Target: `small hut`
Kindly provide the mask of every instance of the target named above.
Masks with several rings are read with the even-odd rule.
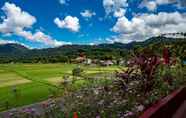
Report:
[[[105,61],[100,61],[100,65],[103,66],[110,66],[114,64],[111,60],[107,60]]]

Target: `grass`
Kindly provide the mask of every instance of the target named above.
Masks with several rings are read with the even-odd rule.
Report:
[[[12,73],[1,73],[0,76],[1,80],[0,78],[0,84],[1,82],[0,87],[0,88],[8,86],[12,86],[16,85],[23,84],[31,82],[30,80],[24,79],[23,77],[16,75],[18,74]]]
[[[59,86],[58,88],[59,82],[63,81],[62,80],[62,76],[67,74],[70,75],[73,68],[77,67],[79,65],[71,64],[2,64],[0,67],[0,111],[7,109],[7,103],[9,108],[11,108],[25,105],[30,104],[41,101],[46,99],[50,96],[55,93],[57,93],[57,95],[62,95],[61,90],[59,92]],[[113,72],[120,69],[116,66],[106,67],[97,67],[85,66],[81,65],[81,67],[85,70],[84,74],[87,75],[92,75],[98,73],[108,73]],[[88,82],[80,81],[79,82],[75,82],[75,85],[72,85],[77,89],[84,85],[84,84]],[[16,88],[18,96],[16,96],[13,88]]]

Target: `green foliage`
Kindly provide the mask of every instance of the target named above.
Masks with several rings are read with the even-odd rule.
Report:
[[[52,96],[62,96],[64,91],[63,87],[61,86],[64,86],[59,84],[63,81],[64,78],[62,78],[64,75],[71,76],[73,75],[71,73],[73,69],[77,67],[77,65],[73,64],[62,64],[56,63],[58,64],[0,64],[0,84],[1,82],[0,89],[0,111],[10,108],[22,106],[45,100],[48,98]],[[105,73],[109,73],[114,72],[114,71],[119,68],[117,66],[103,67],[102,68],[95,66],[96,67],[82,66],[84,65],[80,66],[83,68],[86,75],[87,76],[93,76],[97,73],[100,73],[100,70]],[[8,86],[7,83],[10,82],[5,80],[9,78],[10,78],[12,84],[15,85],[18,79],[27,79],[31,82],[16,85],[18,92],[15,94],[19,93],[18,94],[17,100],[16,97],[12,90],[12,86]],[[70,82],[69,89],[75,90],[80,89],[80,88],[85,86],[87,82],[81,81],[77,81],[79,82],[74,82],[73,86]],[[72,77],[68,77],[69,81],[71,81]],[[2,87],[4,83],[5,85],[6,86]]]
[[[162,51],[164,47],[168,45],[171,50],[172,55],[174,55],[179,58],[183,60],[184,59],[186,59],[186,40],[184,39],[176,39],[160,37],[154,37],[142,42],[134,42],[127,44],[116,43],[112,44],[102,44],[93,46],[85,45],[68,45],[55,48],[41,49],[27,49],[26,47],[16,44],[14,44],[0,45],[0,63],[12,63],[10,62],[19,63],[53,63],[62,62],[69,63],[74,59],[78,57],[81,53],[85,54],[87,58],[105,60],[110,59],[114,59],[116,60],[122,58],[126,58],[130,56],[130,50],[134,49],[135,54],[136,53],[140,53],[143,49],[147,47],[150,49],[154,50],[156,54],[161,55],[162,55]]]
[[[75,76],[81,76],[83,71],[84,71],[82,68],[78,67],[74,68],[72,71],[72,75]]]
[[[184,76],[184,71],[186,68],[184,68],[179,64],[177,64],[173,66],[167,66],[163,65],[159,66],[159,71],[157,71],[154,81],[153,90],[150,92],[152,93],[149,99],[149,103],[152,103],[157,100],[163,97],[168,95],[171,92],[181,87],[182,86],[184,86],[186,81],[186,76]]]
[[[82,45],[68,45],[55,48],[41,49],[28,49],[20,45],[14,44],[0,45],[0,63],[12,63],[10,62],[19,63],[59,63],[57,62],[69,63],[74,59],[78,57],[81,53],[84,53],[85,54],[87,58],[96,59],[106,60],[109,59],[118,59],[122,57],[125,57],[127,53],[127,50],[125,44],[115,43],[117,44],[101,44],[96,46]]]

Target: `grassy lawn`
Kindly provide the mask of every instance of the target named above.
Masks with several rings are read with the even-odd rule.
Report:
[[[52,94],[58,92],[58,95],[62,95],[62,93],[59,93],[59,89],[58,86],[59,84],[62,80],[63,75],[67,74],[70,75],[73,68],[77,67],[79,65],[71,64],[2,64],[0,67],[0,111],[5,110],[6,108],[6,104],[8,103],[9,108],[30,104],[47,99]],[[98,73],[108,73],[113,72],[120,69],[116,66],[106,67],[93,67],[80,65],[85,70],[84,74],[87,75],[91,74],[90,75]],[[83,83],[88,83],[83,81],[82,82],[80,81],[81,82],[76,82],[74,86],[75,88],[79,88],[85,84]],[[13,92],[16,87],[17,93]],[[62,92],[61,89],[60,92]]]

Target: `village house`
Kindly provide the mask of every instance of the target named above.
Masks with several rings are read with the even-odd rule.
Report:
[[[87,65],[93,64],[92,63],[92,59],[86,58],[83,63]]]
[[[78,57],[73,60],[74,63],[81,63],[85,62],[86,58],[87,57],[81,56]]]
[[[110,66],[115,64],[110,60],[104,60],[106,61],[101,60],[100,63],[101,66]]]

